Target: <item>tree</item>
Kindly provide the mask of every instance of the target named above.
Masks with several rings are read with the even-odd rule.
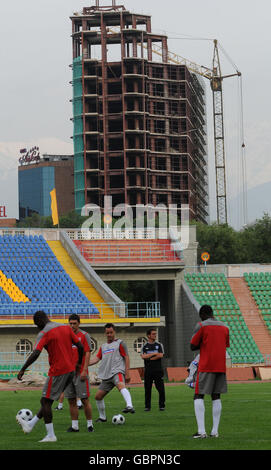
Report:
[[[74,210],[68,213],[68,214],[60,216],[59,219],[59,224],[60,228],[81,228],[83,222],[88,218],[79,214]]]
[[[231,227],[226,224],[220,225],[215,223],[208,225],[196,223],[197,229],[198,253],[198,264],[202,264],[201,253],[206,250],[210,255],[210,264],[262,263],[271,263],[271,218],[266,212],[261,219],[257,219],[254,223],[249,225],[240,231],[236,231]]]
[[[201,223],[196,223],[197,229],[198,253],[198,264],[202,264],[201,253],[207,251],[210,255],[210,264],[230,264],[244,262],[241,258],[244,258],[240,243],[240,238],[235,230],[227,224],[222,224],[222,225],[215,223],[208,225]]]
[[[110,288],[122,301],[127,302],[152,302],[155,297],[155,285],[153,281],[107,281],[106,283]]]
[[[39,213],[34,213],[33,215],[22,220],[18,222],[17,222],[16,226],[20,228],[49,228],[53,227],[52,219],[51,216],[47,217],[43,217],[38,214]]]
[[[266,212],[262,218],[263,219],[257,219],[255,223],[248,226],[240,232],[241,243],[244,248],[247,263],[271,263],[271,218]]]
[[[53,226],[52,216],[41,216],[36,213],[29,217],[23,219],[17,223],[17,227],[30,228],[52,228],[57,226]],[[59,217],[59,228],[81,228],[82,224],[88,218],[79,214],[74,210],[67,214]]]

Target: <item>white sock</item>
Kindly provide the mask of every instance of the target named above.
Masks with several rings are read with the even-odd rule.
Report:
[[[37,423],[39,420],[39,419],[36,414],[32,419],[32,421],[31,419],[28,423],[33,430],[33,428]]]
[[[198,433],[201,434],[205,434],[205,409],[204,400],[202,399],[195,399],[194,402],[194,408],[197,422],[198,428]]]
[[[222,403],[220,399],[217,399],[212,401],[212,409],[213,423],[213,427],[211,433],[212,434],[217,434],[220,421],[221,414],[222,408]]]
[[[124,388],[120,390],[121,393],[126,403],[127,408],[128,407],[132,407],[133,405],[132,406],[132,401],[130,393],[128,389],[126,388]]]
[[[92,426],[93,426],[93,421],[91,420],[87,420],[87,427]]]
[[[72,420],[72,428],[77,430],[78,428],[79,430],[78,420]]]
[[[51,437],[55,436],[54,430],[53,423],[49,423],[45,424],[45,426],[47,431],[47,435]]]
[[[105,405],[104,400],[96,400],[96,404],[99,412],[99,417],[102,419],[106,419],[105,409]]]

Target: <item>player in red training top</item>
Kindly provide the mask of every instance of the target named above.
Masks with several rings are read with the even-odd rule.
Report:
[[[212,308],[208,305],[203,305],[199,311],[199,315],[202,321],[196,325],[191,341],[191,350],[200,350],[200,356],[196,381],[195,385],[194,406],[198,428],[198,432],[192,437],[197,438],[203,438],[207,437],[204,417],[205,413],[204,398],[204,394],[210,394],[212,398],[212,407],[213,425],[210,437],[218,437],[218,429],[220,421],[222,407],[220,393],[227,393],[226,368],[226,348],[229,347],[229,329],[225,324],[214,317]]]
[[[31,421],[24,421],[19,416],[15,417],[25,433],[30,433],[37,422],[43,417],[44,419],[47,435],[39,442],[53,442],[57,440],[54,431],[52,419],[52,405],[54,400],[58,400],[60,395],[72,380],[75,373],[78,374],[81,366],[83,354],[83,347],[79,339],[74,333],[69,325],[64,325],[56,323],[50,321],[47,315],[43,311],[39,311],[34,314],[33,321],[40,331],[38,335],[34,350],[25,363],[18,374],[17,379],[21,380],[25,371],[31,364],[37,360],[43,348],[47,349],[50,368],[49,367],[48,376],[42,392],[41,407],[38,413],[33,417]],[[78,349],[78,363],[75,367],[72,350],[73,343]]]
[[[76,399],[80,398],[83,404],[85,416],[87,421],[87,428],[88,432],[93,432],[92,409],[89,399],[90,391],[90,385],[88,371],[88,367],[90,359],[91,341],[89,334],[87,332],[80,329],[80,316],[76,314],[71,314],[69,317],[69,325],[84,347],[84,352],[80,374],[74,377],[72,381],[65,390],[65,397],[68,398],[72,423],[71,427],[67,428],[67,432],[79,432],[79,425],[78,421],[79,413]],[[76,346],[73,345],[74,364],[78,363],[78,354]]]

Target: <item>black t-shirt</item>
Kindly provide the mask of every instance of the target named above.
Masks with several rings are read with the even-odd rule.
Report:
[[[145,372],[163,372],[162,365],[162,360],[161,358],[156,360],[144,359]],[[163,343],[156,342],[152,343],[148,343],[144,344],[141,350],[141,354],[146,354],[155,353],[159,352],[164,354],[164,348],[162,344]]]

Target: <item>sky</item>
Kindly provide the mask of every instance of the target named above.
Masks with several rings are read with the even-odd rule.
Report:
[[[261,192],[256,190],[260,185],[270,183],[271,189],[271,161],[270,157],[271,139],[271,95],[270,28],[271,4],[269,0],[254,1],[250,0],[191,0],[187,2],[179,0],[119,0],[127,9],[134,12],[152,15],[152,32],[168,34],[169,50],[200,65],[212,68],[213,40],[217,39],[220,46],[219,51],[223,75],[234,74],[239,69],[243,78],[234,77],[223,79],[223,86],[228,213],[228,222],[237,228],[257,217],[262,217],[263,210],[271,212],[271,200],[258,201],[257,211],[247,217],[243,208],[242,189],[253,190],[253,198],[261,197]],[[70,16],[84,7],[95,5],[95,0],[15,0],[1,2],[0,29],[0,59],[1,63],[0,88],[0,205],[7,204],[10,216],[17,216],[18,208],[17,168],[20,148],[39,146],[41,153],[73,153],[72,134],[72,87],[70,83],[72,76],[71,65],[72,59],[71,30]],[[205,79],[207,107],[210,210],[210,221],[216,221],[216,196],[212,109],[212,99],[209,81]],[[99,0],[102,5],[111,4],[111,0]],[[242,151],[243,135],[245,146]]]

